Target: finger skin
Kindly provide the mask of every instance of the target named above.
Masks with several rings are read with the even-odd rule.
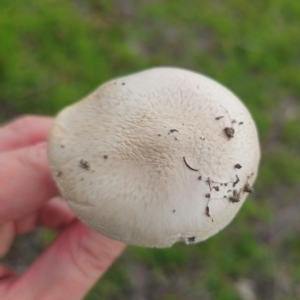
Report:
[[[4,281],[7,277],[8,279],[15,275],[15,273],[9,268],[1,264],[0,265],[0,286],[3,281],[4,283]],[[2,289],[0,287],[0,299],[4,299],[4,297],[2,296],[6,295],[1,293]]]
[[[75,216],[65,201],[56,197],[43,205],[39,210],[23,217],[15,222],[15,230],[18,235],[24,233],[29,232],[39,226],[45,227],[49,229],[56,230],[61,230],[71,223],[75,218]]]
[[[0,154],[0,164],[1,168],[0,179],[0,225],[3,230],[1,237],[7,235],[6,245],[10,245],[9,238],[14,236],[14,231],[25,232],[37,225],[43,225],[57,229],[65,228],[55,240],[24,274],[19,276],[7,267],[0,265],[0,298],[4,300],[17,299],[25,299],[29,300],[42,299],[72,300],[81,299],[121,252],[126,246],[122,243],[111,240],[87,228],[77,220],[73,221],[74,215],[67,210],[59,209],[57,205],[44,205],[49,198],[59,194],[50,173],[47,161],[45,144],[35,144],[46,140],[52,121],[48,118],[30,116],[26,117],[0,128],[0,152],[7,152]],[[60,211],[61,215],[55,218],[55,214]],[[17,222],[9,222],[14,219]]]
[[[6,291],[7,299],[37,299],[50,300],[54,299],[59,300],[73,300],[82,299],[87,292],[93,285],[105,272],[111,264],[121,253],[125,247],[123,243],[111,240],[89,229],[76,219],[70,226],[63,231],[25,273],[18,277],[13,276],[1,286],[2,291]]]
[[[37,211],[23,217],[19,219],[14,222],[9,222],[0,224],[0,258],[4,256],[8,251],[13,241],[16,234],[20,234],[32,231],[34,229],[38,226],[46,227],[46,228],[54,230],[61,230],[69,225],[75,218],[75,216],[66,203],[66,202],[58,198],[54,198],[48,202],[41,208]]]
[[[8,251],[14,239],[15,234],[15,230],[14,223],[12,222],[6,222],[8,223],[0,224],[0,258],[4,256]]]
[[[46,141],[49,132],[53,121],[53,119],[48,117],[36,116],[29,115],[27,116],[23,116],[19,118],[12,122],[0,127],[0,152],[4,152],[14,150],[20,148],[25,147]]]
[[[51,176],[48,164],[46,152],[46,146],[45,142],[37,145],[32,146],[5,153],[0,154],[0,164],[1,168],[0,177],[0,224],[9,221],[18,219],[38,209],[49,199],[59,194],[58,190]]]

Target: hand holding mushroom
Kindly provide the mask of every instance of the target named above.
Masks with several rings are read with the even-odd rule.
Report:
[[[21,118],[7,125],[0,128],[0,242],[0,257],[3,257],[10,247],[15,234],[29,232],[37,226],[41,226],[60,231],[59,235],[34,263],[21,275],[15,273],[4,265],[0,264],[0,296],[1,300],[10,299],[24,299],[29,300],[44,299],[59,299],[72,300],[81,299],[120,253],[124,248],[124,244],[109,239],[87,228],[77,220],[66,204],[57,198],[58,191],[51,177],[46,156],[46,146],[45,141],[52,123],[52,119],[43,117],[35,117],[31,116]]]
[[[240,208],[249,192],[253,192],[252,185],[257,174],[260,154],[256,127],[248,111],[239,99],[227,89],[209,78],[189,71],[172,68],[156,68],[129,76],[113,80],[105,84],[81,101],[63,110],[55,120],[49,139],[48,156],[52,173],[62,194],[75,214],[88,226],[111,238],[131,244],[149,247],[168,247],[177,242],[194,243],[206,239],[226,226],[234,217]]]

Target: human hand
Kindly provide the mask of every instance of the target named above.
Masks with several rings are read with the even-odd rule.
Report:
[[[20,275],[16,274],[10,269],[0,264],[0,299],[5,300],[17,299],[32,300],[41,299],[45,300],[49,299],[54,300],[82,299],[87,292],[104,273],[126,246],[122,243],[111,240],[88,228],[78,221],[66,204],[57,197],[59,193],[56,187],[49,170],[46,154],[46,139],[52,123],[52,118],[29,116],[20,119],[0,128],[0,258],[7,252],[13,240],[15,234],[29,232],[37,226],[41,226],[60,231],[59,235],[25,272]]]

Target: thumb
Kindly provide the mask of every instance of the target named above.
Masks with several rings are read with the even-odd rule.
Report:
[[[44,299],[71,300],[82,299],[87,292],[104,273],[125,248],[125,244],[120,242],[111,240],[86,227],[76,219],[71,225],[64,230],[24,274],[19,277],[12,276],[6,283],[9,287],[8,289],[9,293],[13,299]]]

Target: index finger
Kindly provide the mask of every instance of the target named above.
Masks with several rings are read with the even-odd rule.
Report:
[[[19,118],[12,122],[0,127],[0,152],[10,151],[18,148],[25,147],[36,144],[42,142],[46,140],[53,121],[51,117],[35,116],[28,115]]]

